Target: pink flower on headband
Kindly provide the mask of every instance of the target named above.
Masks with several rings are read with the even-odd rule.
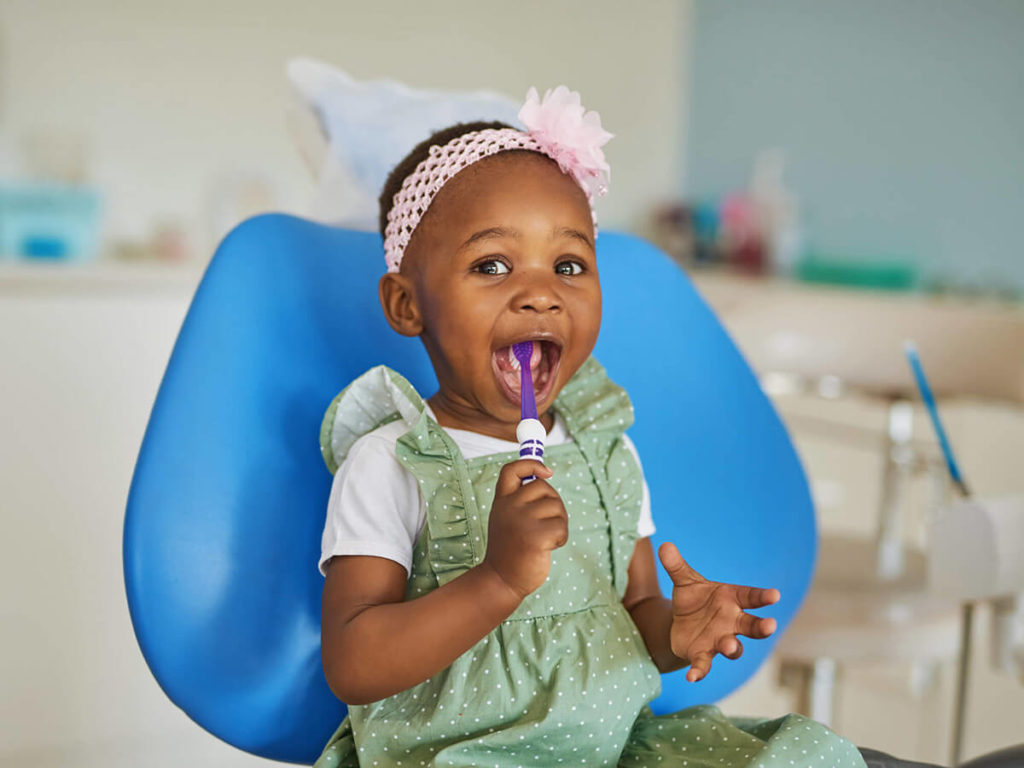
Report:
[[[607,191],[610,169],[601,147],[614,135],[602,129],[599,114],[594,111],[585,111],[578,92],[571,91],[563,84],[553,90],[549,89],[541,100],[536,89],[531,87],[518,117],[526,127],[528,132],[559,165],[563,172],[570,174],[591,197],[604,195]]]

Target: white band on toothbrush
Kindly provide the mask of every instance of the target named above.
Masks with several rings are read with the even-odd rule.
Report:
[[[529,418],[522,420],[518,423],[516,433],[519,444],[519,453],[520,459],[533,459],[543,463],[544,449],[544,441],[547,437],[547,433],[541,422],[536,419]],[[523,480],[524,485],[534,480],[536,476],[531,476]]]
[[[522,419],[517,426],[516,434],[520,447],[520,458],[534,458],[543,462],[544,448],[544,442],[548,434],[539,419]]]

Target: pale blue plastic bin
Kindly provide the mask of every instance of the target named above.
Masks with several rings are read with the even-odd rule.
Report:
[[[83,262],[95,258],[98,248],[101,202],[100,193],[92,187],[53,184],[8,182],[0,185],[0,259],[18,261],[53,260]]]

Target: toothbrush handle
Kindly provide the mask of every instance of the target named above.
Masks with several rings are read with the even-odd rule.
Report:
[[[519,455],[521,459],[533,459],[543,463],[545,445],[546,431],[540,421],[536,419],[528,418],[520,421],[517,427],[517,439],[519,443]],[[535,480],[535,475],[523,479],[524,485]]]

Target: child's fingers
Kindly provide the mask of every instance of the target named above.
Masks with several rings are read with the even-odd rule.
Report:
[[[674,543],[666,542],[659,547],[658,556],[664,568],[674,583],[680,583],[702,578],[685,562]]]
[[[556,489],[543,479],[538,480],[521,486],[506,497],[517,507],[525,507],[534,508],[541,502],[554,502],[561,506],[562,500]],[[538,511],[537,516],[543,516]]]
[[[736,627],[736,633],[756,639],[762,639],[768,637],[773,634],[776,628],[776,622],[774,618],[766,617],[759,617],[742,611],[737,618]]]
[[[743,645],[735,635],[725,635],[719,641],[717,647],[718,652],[726,658],[734,660],[740,658],[743,652]]]
[[[549,517],[538,521],[539,528],[544,538],[550,549],[556,549],[565,545],[568,540],[568,527],[567,518],[563,516],[561,517]]]
[[[777,602],[782,597],[778,589],[767,589],[745,586],[738,586],[736,589],[737,599],[741,608],[748,609],[754,609],[773,604]]]
[[[562,520],[566,525],[568,522],[568,516],[563,503],[555,491],[550,496],[530,502],[529,512],[529,516],[538,521],[550,519]]]
[[[500,472],[495,491],[496,496],[506,496],[521,488],[523,479],[533,476],[546,479],[552,476],[554,472],[542,463],[534,459],[522,459],[508,463],[503,466]]]
[[[694,654],[690,661],[690,668],[685,675],[688,682],[696,682],[704,678],[710,670],[712,662],[713,654],[709,652],[703,651]]]

